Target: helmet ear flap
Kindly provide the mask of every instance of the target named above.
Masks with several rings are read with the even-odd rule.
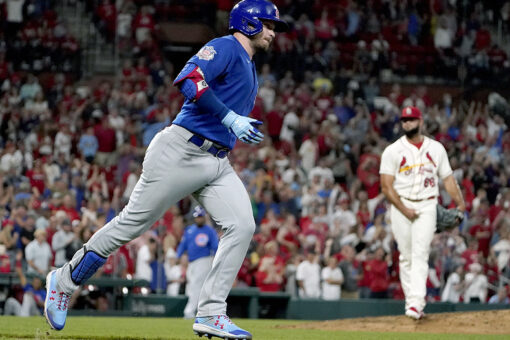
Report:
[[[239,31],[244,34],[248,36],[252,36],[257,34],[261,32],[262,31],[263,25],[261,21],[257,19],[248,18],[243,16],[242,21],[242,25]]]

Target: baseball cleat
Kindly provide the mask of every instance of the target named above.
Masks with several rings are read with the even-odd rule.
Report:
[[[56,270],[53,270],[47,275],[46,280],[46,296],[44,306],[44,314],[46,319],[48,323],[52,328],[56,330],[60,330],[64,328],[66,320],[69,300],[70,296],[65,293],[60,289],[59,289],[56,277]]]
[[[405,313],[406,316],[415,320],[419,320],[423,318],[424,316],[425,315],[423,311],[418,311],[418,309],[414,307],[410,307]]]
[[[242,329],[237,326],[230,320],[228,316],[224,315],[216,315],[218,316],[197,317],[193,325],[193,329],[194,333],[201,337],[201,336],[205,336],[209,338],[213,336],[224,339],[235,339],[239,340],[244,339],[252,339],[252,334]]]

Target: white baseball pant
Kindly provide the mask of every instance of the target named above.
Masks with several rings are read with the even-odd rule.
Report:
[[[422,311],[426,304],[425,300],[426,292],[426,282],[428,274],[428,262],[430,249],[430,245],[436,229],[436,211],[437,199],[428,199],[420,201],[411,201],[401,197],[402,202],[409,208],[415,209],[419,215],[413,222],[406,217],[396,208],[392,204],[391,211],[391,224],[393,233],[398,245],[400,253],[399,260],[400,279],[406,299],[405,304],[406,310],[412,307]]]
[[[87,250],[91,250],[105,258],[121,246],[139,236],[154,224],[168,208],[190,194],[205,208],[211,217],[224,231],[210,271],[207,276],[200,295],[197,316],[201,317],[222,314],[226,314],[226,299],[245,256],[255,229],[255,224],[250,200],[244,185],[231,166],[227,157],[220,159],[187,141],[193,136],[191,132],[177,125],[173,125],[159,132],[150,143],[143,162],[143,172],[132,193],[129,202],[120,214],[93,235],[86,245]],[[71,294],[77,287],[71,280],[70,267],[75,268],[83,256],[83,247],[74,256],[72,260],[57,271],[59,284],[67,294]]]

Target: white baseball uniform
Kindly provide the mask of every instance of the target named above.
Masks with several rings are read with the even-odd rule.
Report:
[[[439,194],[438,185],[438,178],[444,179],[453,173],[445,150],[442,144],[425,136],[422,144],[419,148],[408,141],[406,135],[402,137],[386,148],[382,154],[380,170],[380,174],[384,174],[394,176],[393,186],[405,206],[417,210],[418,216],[415,220],[411,221],[394,206],[391,207],[391,225],[400,253],[400,279],[406,298],[406,310],[413,307],[421,311],[425,308],[426,284],[430,244],[436,229],[436,212],[437,198]]]

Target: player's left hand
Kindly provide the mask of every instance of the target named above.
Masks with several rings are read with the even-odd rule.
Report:
[[[236,136],[239,139],[245,143],[250,144],[259,144],[265,136],[255,127],[262,124],[262,122],[251,118],[239,115],[232,111],[230,111],[225,117],[222,121],[223,125],[230,129]]]
[[[436,225],[439,232],[452,229],[458,226],[463,221],[464,217],[464,213],[458,209],[447,209],[438,204],[436,208],[437,211],[436,216],[436,221],[437,219]]]

